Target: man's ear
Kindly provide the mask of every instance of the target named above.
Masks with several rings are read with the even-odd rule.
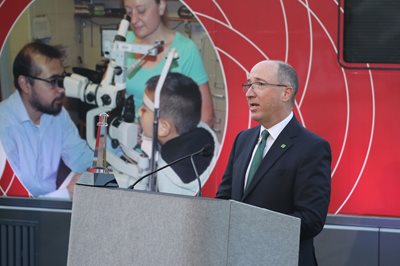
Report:
[[[283,99],[282,97],[283,101],[285,101],[286,102],[291,100],[293,93],[293,88],[291,87],[288,87],[284,88],[283,95]]]
[[[27,77],[22,75],[19,75],[17,79],[17,81],[23,93],[29,94],[32,88],[32,86]]]
[[[166,137],[171,134],[172,130],[172,126],[173,126],[169,120],[168,119],[160,118],[159,120],[158,133],[158,137],[161,138]]]

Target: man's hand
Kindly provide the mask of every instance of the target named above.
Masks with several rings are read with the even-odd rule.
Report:
[[[79,174],[74,175],[71,180],[69,184],[67,185],[67,189],[69,193],[70,199],[74,198],[73,197],[73,193],[75,184],[79,179],[81,175],[81,173],[77,173]]]

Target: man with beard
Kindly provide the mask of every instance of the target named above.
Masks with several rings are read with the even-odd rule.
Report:
[[[15,58],[13,66],[14,84],[17,89],[10,97],[0,103],[0,139],[12,167],[19,178],[33,196],[49,195],[64,198],[71,197],[75,183],[80,175],[74,176],[66,188],[57,190],[56,183],[57,175],[61,159],[75,173],[83,172],[92,164],[93,153],[84,140],[80,138],[77,128],[62,104],[65,96],[65,90],[61,87],[64,71],[62,60],[64,55],[60,50],[52,46],[37,42],[33,42],[24,46]]]

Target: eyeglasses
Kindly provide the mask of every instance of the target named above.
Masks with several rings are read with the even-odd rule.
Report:
[[[49,83],[52,87],[53,88],[57,87],[62,88],[64,88],[64,78],[66,77],[66,73],[61,74],[63,75],[57,75],[53,76],[50,78],[46,79],[38,77],[27,75],[24,76],[37,80],[43,81]]]
[[[256,82],[242,84],[243,89],[245,92],[249,90],[252,86],[253,89],[259,89],[263,87],[269,86],[284,87],[291,87],[283,84],[275,84],[266,82],[262,82],[258,81]]]

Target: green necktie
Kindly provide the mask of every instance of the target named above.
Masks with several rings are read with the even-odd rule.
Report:
[[[263,152],[265,148],[266,144],[266,141],[269,134],[267,130],[263,130],[261,138],[261,142],[259,144],[257,148],[250,167],[247,180],[246,187],[245,186],[246,190],[249,186],[253,178],[255,173],[259,167],[262,161],[263,157]]]

